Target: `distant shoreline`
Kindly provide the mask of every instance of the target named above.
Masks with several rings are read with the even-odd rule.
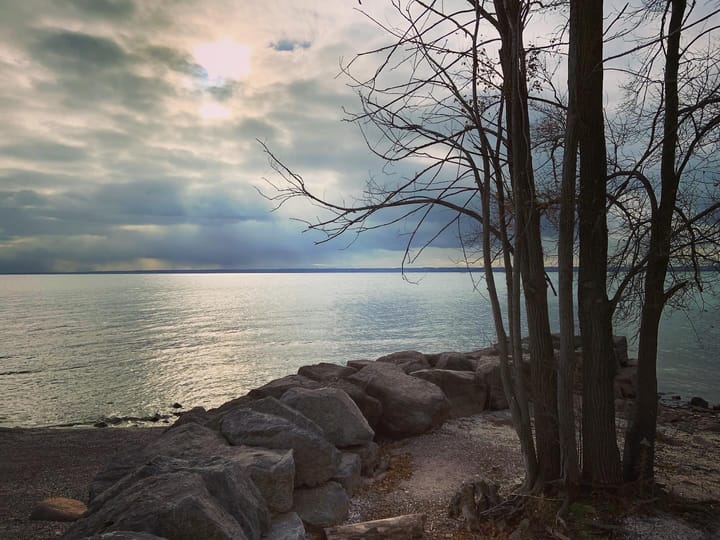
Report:
[[[364,273],[447,273],[481,273],[485,270],[481,267],[410,267],[406,268],[396,267],[371,267],[367,268],[270,268],[248,269],[168,269],[146,270],[119,270],[97,271],[49,272],[4,272],[0,271],[0,275],[12,276],[33,275],[133,275],[173,274],[321,274],[325,273],[329,274],[336,273],[341,274]],[[702,272],[720,272],[720,269],[706,267],[698,270]],[[559,268],[555,266],[547,266],[545,272],[558,272]],[[493,268],[493,273],[505,273],[504,267]],[[690,268],[680,268],[676,271],[694,271]],[[574,272],[579,271],[575,267]]]

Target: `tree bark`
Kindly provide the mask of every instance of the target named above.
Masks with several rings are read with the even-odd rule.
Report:
[[[577,147],[576,86],[578,82],[576,69],[577,63],[577,18],[580,7],[577,0],[573,0],[570,5],[569,43],[568,60],[568,106],[566,116],[566,129],[562,170],[558,249],[559,283],[558,291],[559,303],[560,346],[558,368],[558,417],[561,457],[561,465],[563,480],[570,490],[579,483],[579,474],[575,424],[574,398],[575,350],[575,336],[573,286],[575,202],[577,164]]]
[[[661,163],[661,180],[662,192],[660,202],[652,221],[650,242],[644,288],[644,303],[642,307],[638,354],[638,387],[634,413],[629,420],[624,450],[624,474],[626,481],[639,480],[650,483],[654,476],[655,445],[657,417],[657,379],[656,374],[657,342],[660,319],[666,302],[665,281],[669,259],[672,230],[672,221],[680,179],[675,168],[676,151],[678,139],[678,74],[680,58],[680,42],[682,25],[687,0],[668,0],[671,14],[667,37],[665,73],[664,77],[665,109]]]
[[[544,270],[544,258],[540,229],[540,215],[535,200],[535,189],[530,142],[525,55],[522,37],[523,31],[523,3],[517,0],[495,0],[502,46],[500,51],[508,119],[508,141],[510,156],[510,176],[514,194],[516,226],[516,266],[521,272],[528,327],[531,368],[533,382],[532,397],[534,408],[536,448],[539,467],[538,488],[543,482],[557,479],[560,475],[560,456],[557,417],[557,399],[556,374],[547,303],[547,289]]]
[[[578,202],[579,232],[579,280],[578,293],[579,315],[583,352],[583,411],[582,425],[583,447],[583,478],[594,484],[615,484],[622,478],[616,431],[613,381],[616,371],[616,361],[612,345],[611,313],[606,287],[608,236],[606,209],[606,191],[607,161],[604,130],[603,100],[603,0],[582,0],[582,11],[577,21],[577,108],[580,157],[580,186]]]

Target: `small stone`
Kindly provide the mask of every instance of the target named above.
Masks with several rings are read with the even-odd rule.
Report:
[[[108,424],[104,421],[99,421],[92,425],[97,428],[107,428],[108,426]]]
[[[173,402],[172,408],[177,409],[183,408],[183,405],[177,402],[175,402],[174,404]]]
[[[74,499],[58,497],[43,500],[35,506],[30,516],[30,520],[41,521],[60,521],[65,522],[76,521],[87,511],[87,507],[84,502]]]

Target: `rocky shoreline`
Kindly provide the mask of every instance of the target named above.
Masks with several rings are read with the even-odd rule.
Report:
[[[389,463],[377,444],[410,439],[435,431],[448,421],[507,408],[499,374],[499,360],[494,347],[465,353],[425,354],[409,350],[372,360],[349,361],[346,366],[324,363],[301,367],[296,374],[276,379],[212,410],[197,407],[181,414],[173,426],[147,445],[116,457],[91,483],[87,510],[67,531],[64,538],[174,538],[302,539],[349,520],[353,497],[369,479],[385,473]],[[622,399],[634,395],[634,364],[627,356],[627,341],[623,338],[614,339],[617,360],[616,397]]]

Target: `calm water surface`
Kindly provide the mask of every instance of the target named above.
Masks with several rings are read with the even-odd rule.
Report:
[[[169,411],[171,404],[215,406],[273,378],[295,372],[301,365],[323,361],[340,363],[359,358],[373,358],[396,350],[413,349],[429,352],[475,349],[493,342],[492,320],[487,301],[475,290],[468,275],[457,273],[410,274],[420,284],[407,284],[398,273],[200,274],[0,276],[0,426],[35,426],[94,421],[104,416],[142,416]],[[716,305],[668,317],[663,323],[659,374],[661,390],[720,401],[720,316]]]

